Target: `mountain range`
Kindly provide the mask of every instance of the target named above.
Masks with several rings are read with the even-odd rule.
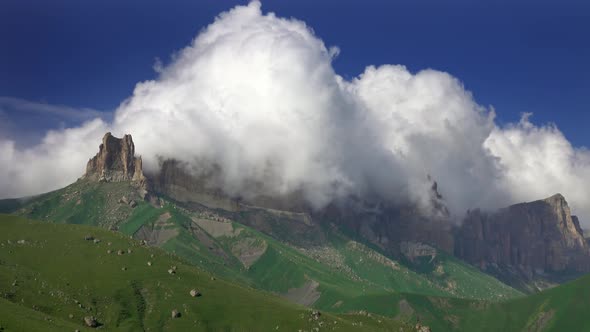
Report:
[[[88,326],[83,319],[90,311],[103,328],[137,330],[184,330],[191,318],[191,327],[203,330],[239,329],[258,330],[281,329],[272,318],[256,321],[246,318],[252,308],[227,301],[216,302],[215,309],[229,311],[228,315],[217,315],[210,310],[176,309],[188,314],[178,317],[161,314],[160,309],[168,311],[173,307],[155,308],[191,285],[175,279],[177,289],[161,293],[154,281],[167,285],[166,276],[144,274],[150,252],[166,258],[166,265],[182,266],[192,273],[211,277],[196,279],[227,299],[234,297],[262,306],[275,307],[276,321],[287,322],[286,330],[389,330],[420,331],[515,330],[542,331],[582,325],[569,308],[589,300],[565,295],[590,292],[590,281],[585,277],[572,282],[590,270],[590,248],[577,217],[572,215],[565,197],[559,194],[538,201],[516,204],[496,211],[470,210],[459,224],[451,218],[436,182],[432,179],[432,211],[370,197],[345,197],[318,209],[296,192],[289,195],[270,197],[256,194],[258,183],[252,183],[252,194],[241,196],[229,194],[214,181],[217,171],[196,172],[178,160],[162,160],[156,172],[144,171],[141,157],[136,156],[132,135],[117,138],[107,132],[96,155],[88,161],[84,175],[74,183],[56,191],[33,197],[0,201],[0,211],[21,217],[2,215],[2,247],[13,248],[0,261],[2,303],[0,313],[52,319],[56,329]],[[104,265],[114,270],[113,256],[88,250],[89,240],[80,240],[82,232],[99,234],[102,242],[119,242],[144,256],[125,262],[127,279],[117,269],[109,286],[70,290],[88,303],[88,312],[65,315],[69,309],[55,310],[69,301],[33,295],[32,291],[47,292],[47,288],[32,282],[30,278],[46,278],[55,284],[75,282],[58,278],[52,266],[30,264],[34,248],[51,247],[60,257],[59,269],[71,274],[71,281],[83,275],[85,279],[109,278],[110,274],[79,273],[72,268],[78,265],[93,271]],[[122,309],[116,310],[102,302],[93,300],[116,291],[121,293],[113,302]],[[43,324],[25,328],[16,321],[1,324],[11,324],[8,329],[43,330]],[[225,286],[214,288],[210,278],[218,278]],[[71,248],[61,248],[58,239],[63,237]],[[67,254],[80,247],[84,255]],[[157,294],[156,299],[145,296],[145,291]],[[74,296],[58,286],[64,297]],[[30,289],[22,290],[21,283],[32,284]],[[34,255],[49,255],[50,251],[43,250]],[[133,267],[139,260],[143,269]],[[148,307],[158,318],[146,313]],[[305,319],[280,319],[295,316]]]

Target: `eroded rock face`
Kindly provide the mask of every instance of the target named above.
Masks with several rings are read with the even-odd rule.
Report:
[[[469,212],[456,237],[455,255],[484,269],[489,265],[498,266],[511,266],[531,276],[537,273],[543,273],[569,271],[584,272],[590,271],[590,249],[585,240],[577,218],[571,215],[570,209],[565,199],[560,193],[549,198],[528,203],[517,204],[501,210],[495,213],[485,213],[478,210]]]
[[[141,157],[135,157],[135,147],[131,135],[126,135],[121,139],[115,137],[109,132],[104,135],[98,154],[88,161],[85,174],[83,178],[97,181],[110,182],[133,181],[141,181],[145,180],[142,169],[142,162]]]

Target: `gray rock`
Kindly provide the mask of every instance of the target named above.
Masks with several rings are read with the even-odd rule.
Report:
[[[571,215],[570,209],[564,197],[560,193],[546,199],[527,203],[516,204],[493,213],[488,213],[477,210],[469,212],[457,236],[455,255],[485,270],[489,266],[516,267],[523,276],[529,278],[538,273],[569,271],[590,272],[590,248],[585,239],[576,217]]]
[[[96,318],[92,316],[87,316],[85,317],[84,318],[84,322],[88,327],[95,328],[99,326],[99,324]]]

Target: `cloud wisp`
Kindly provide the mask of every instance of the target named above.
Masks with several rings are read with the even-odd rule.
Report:
[[[525,116],[520,123],[500,127],[494,123],[494,111],[479,105],[459,80],[446,73],[428,69],[413,74],[401,65],[368,66],[362,74],[348,81],[335,72],[331,60],[341,52],[337,47],[329,47],[302,21],[277,17],[274,13],[263,13],[259,1],[223,12],[166,66],[158,65],[157,79],[138,83],[130,97],[121,103],[110,123],[96,118],[74,128],[50,131],[39,145],[20,149],[10,140],[0,137],[0,166],[4,170],[0,176],[0,197],[31,195],[66,185],[81,175],[86,161],[95,150],[101,136],[108,130],[117,135],[131,133],[148,171],[156,171],[161,159],[172,158],[182,161],[193,173],[205,172],[214,166],[222,171],[214,183],[230,194],[249,195],[281,195],[299,191],[314,207],[321,207],[335,199],[352,195],[369,195],[391,201],[416,204],[427,210],[431,201],[430,176],[439,183],[439,189],[454,216],[460,218],[466,210],[474,207],[495,208],[516,202],[536,199],[562,192],[583,219],[590,221],[590,152],[573,147],[554,125],[536,127]]]

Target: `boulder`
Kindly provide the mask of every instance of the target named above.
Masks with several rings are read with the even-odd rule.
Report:
[[[190,292],[191,297],[200,297],[201,295],[201,293],[195,289],[192,289]]]
[[[314,320],[318,320],[321,316],[321,312],[316,310],[312,310],[311,313],[311,318]]]
[[[92,316],[88,316],[84,317],[84,322],[86,326],[93,328],[95,328],[99,326],[99,324],[96,318]]]
[[[181,317],[181,313],[176,309],[174,309],[171,314],[172,318],[177,318]]]
[[[431,332],[431,330],[429,326],[426,326],[419,323],[418,322],[415,326],[415,331],[418,332]]]

